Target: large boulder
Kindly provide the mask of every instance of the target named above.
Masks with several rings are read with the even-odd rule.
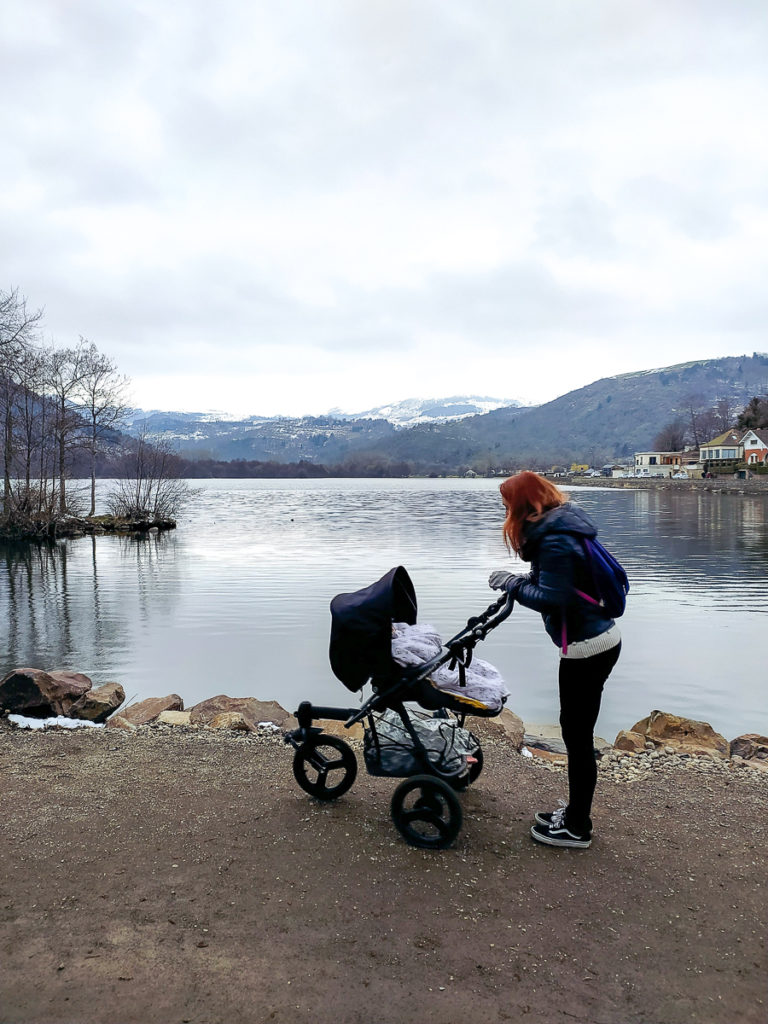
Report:
[[[732,757],[740,757],[747,761],[764,761],[768,766],[768,737],[757,734],[744,734],[731,741],[730,746],[730,752]]]
[[[132,734],[136,732],[137,726],[128,721],[119,714],[116,714],[109,718],[106,724],[107,728],[114,730],[122,731],[128,734]]]
[[[103,722],[121,706],[125,699],[125,690],[119,683],[109,682],[86,692],[73,704],[70,710],[70,717],[99,723]]]
[[[728,741],[721,735],[715,732],[709,723],[689,719],[656,710],[647,717],[635,724],[631,731],[642,735],[656,746],[673,748],[675,752],[695,755],[712,754],[728,757],[730,752]]]
[[[621,730],[617,735],[614,745],[615,749],[633,753],[641,753],[645,751],[646,738],[644,734],[639,732],[625,730]]]
[[[164,711],[184,711],[183,699],[178,694],[171,694],[164,697],[149,698],[136,704],[131,705],[121,711],[118,717],[136,726],[144,725],[154,721]],[[114,720],[111,719],[109,724]]]
[[[346,740],[353,739],[363,739],[364,735],[364,727],[362,723],[355,723],[350,728],[346,728],[343,722],[323,719],[313,720],[313,726],[322,729],[324,733],[334,735]],[[281,724],[282,728],[287,730],[287,720]]]
[[[191,724],[189,711],[163,711],[156,720],[157,724],[186,727]]]
[[[190,711],[190,720],[193,725],[209,725],[214,718],[221,714],[232,712],[240,713],[255,728],[260,722],[269,721],[279,726],[290,717],[288,712],[277,703],[273,701],[260,701],[252,697],[232,698],[225,695],[218,695],[201,702],[194,706]]]
[[[474,717],[468,720],[465,724],[478,738],[504,741],[509,743],[518,751],[522,749],[525,729],[522,719],[510,710],[505,708],[498,716],[492,718]]]
[[[93,687],[91,680],[83,674],[61,670],[50,672],[34,668],[18,668],[13,670],[0,681],[0,711],[38,718],[46,718],[59,715],[69,717],[72,706]]]
[[[215,716],[209,723],[209,728],[234,731],[253,732],[257,728],[240,712],[223,712]]]

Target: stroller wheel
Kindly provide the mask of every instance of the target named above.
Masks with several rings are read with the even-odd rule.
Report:
[[[332,800],[338,798],[350,789],[356,779],[357,771],[357,762],[354,752],[348,744],[338,737],[328,734],[312,736],[296,750],[293,762],[293,770],[296,781],[307,793],[321,800]]]
[[[461,829],[463,817],[460,803],[453,789],[441,779],[427,775],[417,775],[404,780],[395,790],[391,804],[391,813],[394,824],[403,837],[410,845],[431,849],[441,849],[450,845],[458,835]]]

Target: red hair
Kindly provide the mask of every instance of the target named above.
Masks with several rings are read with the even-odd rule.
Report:
[[[524,538],[523,533],[526,522],[535,519],[548,510],[564,504],[567,499],[566,495],[548,480],[531,471],[523,471],[504,481],[500,486],[500,491],[507,513],[503,528],[505,542],[519,555],[523,545]]]

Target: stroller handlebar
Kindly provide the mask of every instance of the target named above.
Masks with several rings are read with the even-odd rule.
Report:
[[[440,654],[408,673],[412,682],[424,680],[438,667],[448,662],[461,657],[462,653],[471,652],[477,642],[484,640],[489,632],[509,617],[514,607],[514,596],[505,593],[480,615],[469,619],[465,627],[443,645],[444,649]],[[365,701],[361,708],[344,723],[346,728],[364,719],[380,705],[385,706],[388,697],[397,692],[402,686],[402,680],[398,680],[393,686],[375,693]]]

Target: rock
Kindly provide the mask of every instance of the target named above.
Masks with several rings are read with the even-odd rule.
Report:
[[[747,761],[755,760],[768,761],[768,737],[757,734],[744,734],[731,741],[730,746],[730,750],[731,756],[738,756]]]
[[[163,711],[155,721],[160,724],[175,726],[190,726],[190,711]]]
[[[566,751],[565,745],[562,738],[554,736],[544,736],[528,733],[524,733],[524,745],[531,750],[536,749],[556,754],[565,755]]]
[[[348,729],[346,729],[343,722],[339,721],[321,719],[313,722],[313,726],[321,727],[325,733],[338,736],[344,739],[363,739],[364,733],[364,727],[362,723],[356,723]]]
[[[270,721],[280,725],[290,717],[287,711],[274,701],[260,701],[254,698],[233,698],[223,695],[219,695],[200,702],[191,709],[191,725],[208,725],[217,715],[227,712],[239,712],[251,725],[256,726],[263,721]]]
[[[473,717],[467,720],[466,727],[481,739],[485,737],[504,741],[511,744],[517,752],[522,748],[525,729],[522,719],[510,710],[505,708],[497,717],[491,718]]]
[[[529,750],[541,750],[564,757],[568,755],[563,739],[561,727],[556,724],[529,724],[525,725],[525,731],[522,744]],[[613,746],[600,736],[594,736],[593,743],[596,757],[602,757],[609,754]]]
[[[106,727],[111,729],[123,731],[129,733],[135,733],[137,729],[136,725],[133,724],[120,715],[114,715],[106,722]]]
[[[147,724],[156,720],[163,711],[184,711],[183,699],[178,694],[171,694],[164,697],[149,698],[136,704],[124,708],[120,713],[120,717],[136,726]]]
[[[50,672],[34,668],[18,668],[13,670],[0,681],[0,711],[39,718],[45,718],[61,715],[69,718],[71,708],[92,686],[91,680],[83,674],[61,670]]]
[[[716,753],[725,757],[729,757],[729,745],[723,736],[715,732],[709,724],[654,710],[648,717],[635,724],[630,731],[642,734],[646,738],[652,740],[656,746],[673,748],[676,753],[686,753],[694,755]]]
[[[639,753],[645,749],[645,736],[639,732],[622,730],[617,735],[614,745],[615,749],[626,751],[632,753]]]
[[[537,747],[527,747],[533,757],[546,762],[552,765],[558,765],[563,766],[567,765],[568,760],[566,755],[553,752]]]
[[[520,717],[510,710],[505,708],[501,713],[496,720],[502,727],[504,731],[505,737],[514,747],[518,751],[522,748],[525,729],[523,721]]]
[[[103,722],[122,705],[125,699],[125,690],[119,683],[110,682],[88,691],[73,704],[70,710],[70,717],[97,723]]]
[[[208,724],[208,727],[212,729],[224,729],[234,731],[242,731],[251,732],[256,731],[256,727],[240,712],[229,711],[218,714],[213,717]]]

